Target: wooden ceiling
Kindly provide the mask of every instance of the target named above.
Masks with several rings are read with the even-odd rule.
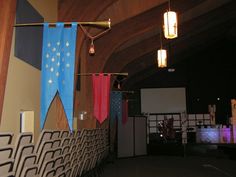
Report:
[[[105,20],[111,17],[112,25],[111,31],[95,41],[96,52],[95,56],[90,56],[81,51],[88,48],[89,41],[82,37],[79,40],[78,56],[81,60],[85,60],[84,65],[86,72],[128,72],[129,76],[122,85],[123,89],[133,89],[145,87],[167,87],[191,85],[192,77],[197,81],[203,77],[206,73],[206,77],[216,77],[210,73],[213,73],[217,75],[214,68],[220,68],[219,72],[225,75],[226,70],[221,67],[223,60],[228,63],[227,75],[234,73],[235,66],[236,17],[236,1],[230,0],[171,0],[171,10],[177,11],[179,18],[179,35],[177,39],[171,40],[163,40],[164,46],[167,48],[169,57],[168,62],[168,68],[175,68],[175,72],[170,73],[165,69],[158,69],[156,65],[156,52],[160,45],[160,31],[163,21],[162,17],[168,6],[167,0],[134,0],[130,1],[124,0],[92,0],[88,1],[80,0],[59,0],[59,20],[64,21],[70,20],[93,21]],[[88,29],[91,33],[95,34],[98,30]],[[77,63],[77,68],[82,66]]]

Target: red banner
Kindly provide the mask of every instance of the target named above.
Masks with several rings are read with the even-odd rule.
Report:
[[[92,75],[93,89],[93,96],[94,114],[95,118],[99,121],[100,124],[107,118],[109,113],[110,91],[110,76],[112,75],[108,74],[105,75],[101,73],[98,75],[94,74]]]

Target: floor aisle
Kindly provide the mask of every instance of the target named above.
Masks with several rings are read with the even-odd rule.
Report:
[[[101,177],[236,177],[236,161],[234,160],[219,159],[199,157],[186,157],[160,156],[147,156],[143,157],[124,159],[118,159],[111,163],[107,164]]]

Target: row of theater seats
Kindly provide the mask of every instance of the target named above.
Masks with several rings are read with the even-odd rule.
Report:
[[[40,135],[35,145],[32,143],[33,135],[30,133],[22,133],[18,135],[14,144],[11,144],[13,134],[9,133],[0,133],[0,177],[10,177],[8,176],[18,177],[75,177],[93,173],[97,175],[100,172],[99,167],[107,155],[109,149],[108,144],[107,129],[84,129],[80,132],[59,131],[43,130]]]

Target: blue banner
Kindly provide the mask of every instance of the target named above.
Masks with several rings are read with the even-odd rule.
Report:
[[[65,28],[63,23],[57,23],[55,27],[49,27],[49,24],[46,23],[44,24],[43,39],[42,65],[41,80],[41,115],[40,126],[42,130],[44,126],[45,121],[49,107],[57,92],[58,92],[62,102],[66,115],[70,129],[72,130],[73,122],[73,102],[74,80],[75,51],[77,27],[77,23],[72,23],[72,26],[69,28]]]
[[[118,91],[112,91],[110,97],[110,122],[113,123],[114,123],[115,119],[117,118],[118,120],[122,120],[122,92]]]

